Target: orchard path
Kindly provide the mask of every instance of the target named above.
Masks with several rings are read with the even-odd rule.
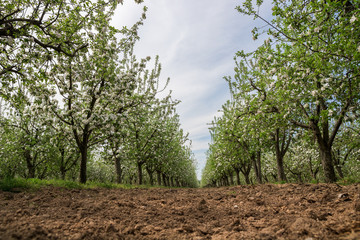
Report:
[[[273,185],[272,184],[218,188],[188,189],[163,189],[159,188],[147,189],[93,189],[71,190],[53,187],[47,187],[36,191],[8,192],[0,192],[0,239],[141,239],[308,239],[360,239],[360,184],[341,186],[334,184],[301,185],[295,184]]]

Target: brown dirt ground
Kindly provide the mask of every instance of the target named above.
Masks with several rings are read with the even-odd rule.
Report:
[[[18,193],[0,191],[0,239],[307,239],[360,239],[360,184],[341,186],[335,184],[301,185],[294,184],[276,185],[259,185],[218,188],[192,189],[101,189],[71,190],[53,187],[47,187],[34,192],[25,191]]]

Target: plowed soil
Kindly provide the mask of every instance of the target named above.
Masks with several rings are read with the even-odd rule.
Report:
[[[301,185],[292,184],[278,185],[259,185],[218,188],[192,189],[94,189],[72,190],[53,187],[47,187],[36,191],[8,192],[0,192],[0,239],[188,239],[347,239],[360,239],[360,185],[340,186],[335,184]]]

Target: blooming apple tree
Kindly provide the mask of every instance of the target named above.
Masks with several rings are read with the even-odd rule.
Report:
[[[360,95],[360,71],[359,67],[360,59],[360,47],[359,43],[360,29],[358,22],[360,16],[359,3],[355,1],[311,1],[307,2],[299,1],[273,1],[273,19],[269,21],[260,16],[250,0],[244,2],[242,6],[237,8],[239,12],[259,18],[268,24],[269,28],[267,32],[269,38],[252,55],[239,52],[236,73],[243,82],[247,82],[249,92],[256,91],[263,96],[263,101],[255,101],[252,105],[266,113],[276,113],[296,126],[311,131],[316,138],[326,182],[334,182],[336,178],[333,161],[332,148],[342,125],[347,122],[346,115],[358,108]],[[253,32],[255,39],[260,35],[256,28]],[[257,6],[261,5],[263,1],[257,1]],[[253,60],[257,64],[250,64]],[[239,87],[242,82],[238,82]]]

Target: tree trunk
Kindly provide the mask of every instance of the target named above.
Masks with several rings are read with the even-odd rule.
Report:
[[[227,175],[225,175],[223,179],[224,180],[224,184],[225,186],[229,186],[230,184],[229,183],[229,179]]]
[[[143,181],[142,165],[142,163],[138,162],[137,163],[137,176],[138,180],[137,178],[138,182],[137,181],[138,185],[142,185]]]
[[[343,165],[341,162],[341,156],[339,148],[336,154],[334,152],[333,157],[333,159],[335,167],[336,170],[340,178],[343,179],[344,177],[343,173],[342,168],[345,162],[345,161],[349,155],[352,150],[352,149],[349,150],[344,157]]]
[[[336,182],[336,177],[333,162],[332,160],[331,147],[325,145],[325,144],[321,144],[324,146],[320,146],[320,156],[323,169],[324,172],[325,182],[330,183]]]
[[[258,183],[262,184],[261,167],[261,153],[259,152],[256,153],[258,154],[252,154],[251,159],[252,159],[253,167],[255,172],[256,178]]]
[[[165,174],[162,174],[163,181],[163,185],[167,187],[168,186],[167,183]]]
[[[65,180],[66,175],[66,171],[64,167],[65,166],[60,166],[61,179],[64,180]]]
[[[31,166],[30,168],[28,165],[28,178],[35,178],[35,167]]]
[[[301,173],[297,173],[296,176],[297,174],[298,181],[299,183],[303,183],[302,176],[301,178]]]
[[[174,182],[174,180],[172,176],[170,179],[171,187],[175,187]]]
[[[249,174],[244,174],[246,184],[250,185],[251,184],[249,176],[251,174],[247,173]]]
[[[151,171],[151,169],[147,167],[146,166],[146,170],[149,176],[150,185],[153,186],[154,184],[153,175],[153,171]]]
[[[234,185],[233,176],[232,174],[229,174],[230,184],[232,187]]]
[[[241,185],[240,178],[240,173],[239,169],[235,169],[236,177],[236,179],[237,185]]]
[[[246,184],[250,184],[251,183],[250,181],[249,174],[250,176],[251,166],[252,161],[247,164],[244,163],[240,169],[240,170],[244,176],[245,178],[245,182]]]
[[[64,180],[65,180],[66,173],[65,160],[65,151],[62,147],[61,149],[59,149],[61,156],[60,167],[61,179]]]
[[[156,171],[157,177],[157,182],[158,186],[161,186],[161,172],[160,171]]]
[[[35,178],[35,174],[36,170],[34,165],[32,161],[33,159],[32,160],[31,154],[29,150],[25,150],[24,155],[24,156],[26,160],[28,171],[27,179],[28,178]]]
[[[259,183],[263,184],[261,183],[263,183],[262,177],[261,162],[261,151],[258,151],[257,154],[257,168],[259,179]]]
[[[286,131],[283,132],[284,136],[283,134],[282,142],[280,142],[280,130],[278,127],[275,132],[275,147],[276,153],[277,167],[278,177],[278,181],[287,181],[287,180],[284,169],[283,160],[286,153],[288,149],[291,139],[291,137],[290,136],[287,142],[288,143],[285,143],[286,139]]]
[[[83,145],[80,149],[81,155],[80,172],[80,183],[85,184],[87,180],[87,152],[88,148],[87,144],[88,143],[84,144]]]
[[[279,181],[287,181],[287,180],[284,169],[283,162],[283,156],[280,155],[276,155],[277,163],[278,182]]]
[[[341,116],[338,121],[334,124],[338,127],[334,127],[331,139],[329,136],[329,121],[325,117],[322,121],[322,131],[318,126],[317,121],[316,123],[313,119],[310,123],[313,132],[316,137],[316,140],[318,144],[320,155],[321,162],[325,178],[325,182],[330,183],[336,182],[336,178],[334,166],[332,158],[332,144],[335,138],[337,132],[340,127],[342,120]]]
[[[167,186],[170,187],[170,179],[167,175],[166,178]]]
[[[117,174],[116,181],[119,184],[123,183],[122,182],[122,174],[121,163],[120,158],[116,157],[115,158],[115,162],[116,176]]]

